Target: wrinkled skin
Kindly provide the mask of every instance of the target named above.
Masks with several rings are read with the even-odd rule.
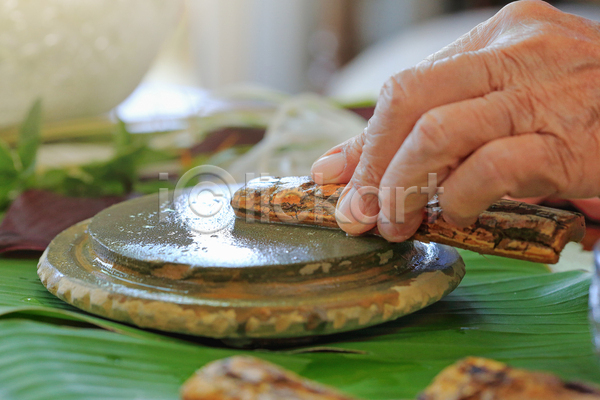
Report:
[[[349,234],[361,234],[377,225],[383,236],[392,241],[402,241],[414,233],[422,220],[427,194],[414,194],[406,197],[403,208],[396,204],[394,188],[426,187],[429,173],[436,173],[438,185],[445,189],[440,201],[446,221],[459,226],[469,225],[493,202],[505,196],[520,198],[531,197],[589,198],[600,195],[600,24],[562,12],[541,1],[523,0],[508,5],[493,17],[415,67],[400,72],[389,79],[383,87],[373,116],[363,133],[331,149],[313,165],[313,178],[318,182],[349,183],[344,197],[338,204],[338,223]],[[393,188],[380,191],[379,202],[373,188]]]

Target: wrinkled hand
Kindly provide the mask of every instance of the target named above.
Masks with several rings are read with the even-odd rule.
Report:
[[[337,208],[338,223],[347,233],[360,234],[377,225],[383,236],[392,241],[402,241],[413,234],[422,221],[427,194],[405,194],[428,185],[428,174],[437,173],[437,184],[444,188],[440,200],[446,221],[461,226],[469,225],[492,203],[506,195],[518,198],[540,196],[568,198],[585,198],[600,195],[600,24],[561,12],[541,1],[523,0],[508,5],[492,18],[411,69],[404,70],[390,78],[383,87],[373,116],[363,133],[331,149],[312,166],[313,179],[320,183],[349,183]]]

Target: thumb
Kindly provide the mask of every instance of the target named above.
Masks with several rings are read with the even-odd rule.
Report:
[[[334,147],[328,151],[313,163],[311,170],[312,179],[318,184],[345,183],[349,182],[360,159],[364,142],[365,132],[364,132]]]

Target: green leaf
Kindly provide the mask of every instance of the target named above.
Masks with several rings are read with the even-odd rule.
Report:
[[[13,176],[17,174],[17,169],[15,165],[15,161],[13,153],[9,147],[4,141],[0,140],[0,174],[9,175]]]
[[[136,337],[150,337],[162,340],[169,338],[139,329],[84,313],[50,294],[41,284],[35,270],[31,268],[32,262],[27,260],[0,260],[0,272],[3,282],[0,286],[0,317],[4,317],[17,315],[22,318],[26,315],[34,315],[81,322],[102,328]],[[12,264],[13,268],[1,268],[3,264]]]
[[[115,143],[116,155],[111,159],[105,162],[92,163],[75,168],[49,170],[40,175],[37,180],[37,187],[59,193],[66,196],[83,196],[88,197],[111,196],[118,196],[125,195],[135,190],[144,193],[156,192],[154,188],[167,187],[168,183],[157,181],[140,182],[139,173],[140,165],[172,158],[163,153],[149,149],[142,140],[126,140],[120,144]],[[125,141],[131,144],[117,150]]]
[[[40,98],[31,107],[25,120],[21,126],[19,133],[19,138],[17,147],[17,151],[21,164],[21,171],[26,177],[32,174],[34,170],[36,157],[41,138],[40,129],[41,131],[41,114],[42,110]]]
[[[52,191],[66,196],[85,197],[116,196],[126,195],[137,189],[141,189],[145,193],[155,187],[165,187],[165,183],[157,181],[153,182],[149,181],[141,182],[140,175],[140,168],[144,165],[173,160],[175,154],[169,154],[165,151],[158,151],[148,147],[148,135],[134,135],[128,132],[124,123],[120,120],[113,131],[113,138],[114,156],[109,160],[101,162],[95,162],[74,167],[47,170],[39,173],[34,177],[29,176],[21,177],[21,187],[36,188]],[[37,111],[32,110],[31,115],[39,114]],[[0,180],[0,190],[3,184]],[[0,206],[2,198],[0,193]]]
[[[128,152],[133,142],[133,138],[131,134],[127,129],[125,124],[122,120],[118,120],[114,133],[114,137],[113,141],[115,149],[117,154],[123,154]]]
[[[13,152],[6,143],[0,140],[0,210],[3,210],[9,203],[12,199],[12,195],[19,183],[19,174],[16,166]]]
[[[593,350],[587,317],[587,295],[591,275],[578,271],[551,273],[543,265],[483,256],[461,250],[467,266],[467,275],[457,290],[439,302],[419,312],[392,322],[359,331],[322,338],[309,346],[274,352],[241,350],[222,348],[217,341],[153,333],[85,314],[61,302],[45,291],[36,277],[36,261],[0,259],[0,337],[0,398],[13,399],[177,399],[180,385],[198,368],[210,361],[237,354],[252,354],[363,399],[413,399],[441,369],[468,355],[489,357],[523,368],[549,371],[567,379],[600,383],[600,371],[598,359]],[[316,349],[342,352],[301,352]]]
[[[100,330],[67,328],[18,319],[0,321],[0,347],[3,356],[0,360],[0,398],[25,400],[30,399],[84,399],[88,400],[177,399],[180,385],[199,367],[213,360],[245,352],[189,344],[130,337]],[[299,371],[306,367],[310,360],[294,359],[276,354],[262,353],[262,358],[283,365],[292,370]]]
[[[160,189],[165,189],[174,190],[176,185],[172,182],[155,180],[151,180],[149,181],[137,182],[134,187],[134,192],[138,193],[147,194],[159,193]]]

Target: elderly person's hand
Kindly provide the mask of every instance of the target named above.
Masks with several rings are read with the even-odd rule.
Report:
[[[541,1],[523,0],[508,5],[492,18],[413,68],[399,72],[386,82],[379,97],[374,115],[362,134],[330,150],[312,165],[313,178],[320,183],[350,183],[337,207],[338,222],[347,233],[360,234],[377,225],[383,236],[391,241],[403,241],[414,233],[422,220],[428,194],[411,194],[410,187],[427,187],[429,173],[437,173],[437,185],[443,187],[440,202],[447,222],[462,226],[470,224],[493,202],[506,195],[518,198],[540,196],[571,198],[593,197],[600,194],[600,24],[562,12]],[[379,203],[375,194],[379,188]]]

